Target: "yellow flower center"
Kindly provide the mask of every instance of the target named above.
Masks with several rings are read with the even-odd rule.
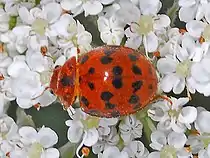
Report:
[[[41,153],[43,152],[43,147],[40,143],[36,142],[35,143],[34,142],[29,150],[29,152],[28,157],[31,158],[36,158],[41,157]]]
[[[142,15],[140,18],[139,23],[138,21],[139,27],[139,33],[142,35],[146,35],[153,30],[153,20],[152,16],[148,15]]]
[[[190,67],[192,63],[190,60],[186,60],[183,62],[181,62],[177,65],[176,70],[176,74],[182,77],[187,77],[189,74]]]
[[[205,38],[205,41],[209,41],[210,39],[210,25],[207,25],[204,30],[203,35],[204,40]]]
[[[160,158],[176,158],[176,149],[174,147],[167,145],[165,146],[164,146],[162,150],[160,152]]]

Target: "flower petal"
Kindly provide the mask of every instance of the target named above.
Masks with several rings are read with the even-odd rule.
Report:
[[[196,120],[196,124],[197,130],[198,130],[203,133],[210,133],[210,126],[206,126],[209,124],[210,120],[210,112],[208,111],[203,111],[199,113]]]
[[[42,153],[41,158],[59,158],[60,154],[59,151],[55,148],[51,148],[47,149]]]
[[[153,52],[157,50],[158,46],[158,37],[152,32],[151,31],[148,35],[144,36],[143,40],[144,46],[145,47],[146,47],[148,52]]]
[[[178,119],[180,122],[189,124],[194,122],[196,120],[197,116],[197,110],[196,108],[191,106],[187,106],[187,107],[182,108],[181,112],[178,118]]]
[[[154,131],[156,132],[152,132],[151,137],[152,144],[151,142],[150,147],[156,150],[161,150],[161,148],[165,145],[166,145],[167,142],[166,137],[166,136],[163,132],[159,131]]]
[[[31,143],[37,140],[38,135],[36,130],[32,127],[28,126],[23,126],[25,127],[21,127],[19,130],[19,133],[22,138],[23,136],[23,139],[27,139],[26,140],[31,142]]]
[[[70,120],[65,123],[69,126],[69,127],[67,135],[69,141],[73,143],[78,143],[80,140],[83,134],[83,124],[79,121],[74,121]]]
[[[164,92],[170,92],[172,89],[174,85],[175,82],[176,84],[178,80],[179,82],[179,78],[175,75],[177,74],[171,73],[173,74],[167,75],[161,80],[160,86],[161,88]]]
[[[187,138],[184,133],[177,133],[173,131],[174,132],[171,132],[168,136],[168,144],[173,146],[177,149],[179,149],[183,148],[187,140]]]
[[[146,0],[148,1],[143,0],[139,0],[139,4],[141,12],[143,15],[156,15],[156,14],[159,10],[160,1],[158,0]]]
[[[148,158],[160,158],[160,152],[151,152],[148,156]]]
[[[43,7],[43,10],[47,17],[47,19],[49,23],[53,23],[58,20],[58,19],[60,16],[62,12],[61,5],[57,3],[53,2],[51,3],[49,3]]]
[[[181,21],[188,22],[194,19],[195,15],[197,10],[196,5],[195,6],[187,7],[181,7],[179,11],[179,18]]]
[[[157,68],[160,73],[164,74],[168,74],[172,73],[176,71],[177,62],[172,59],[173,58],[165,57],[167,58],[162,58],[157,61]]]
[[[155,18],[154,25],[155,26],[153,26],[155,30],[160,30],[165,27],[168,27],[169,26],[171,21],[169,17],[167,15],[161,14],[159,15],[157,15],[156,19],[157,17],[157,21]]]
[[[57,143],[58,141],[58,137],[56,133],[51,129],[46,127],[43,127],[39,130],[38,135],[40,143],[44,146],[43,147],[47,148],[51,147]]]
[[[204,23],[200,21],[193,20],[191,21],[186,24],[186,28],[190,35],[194,37],[199,38],[204,30],[205,26],[205,24]]]
[[[87,2],[83,4],[83,7],[85,12],[85,16],[90,15],[96,15],[102,11],[103,7],[103,6],[99,1],[95,0],[91,1],[87,1]]]
[[[89,146],[89,147],[94,145],[95,144],[96,144],[99,138],[99,136],[98,132],[95,128],[91,128],[93,129],[89,129],[87,132],[87,135],[84,141],[84,145]]]

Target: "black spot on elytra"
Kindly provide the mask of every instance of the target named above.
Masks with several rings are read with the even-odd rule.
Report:
[[[87,107],[89,105],[89,101],[83,96],[81,96],[81,99],[80,99],[83,104]]]
[[[79,79],[79,83],[81,83],[82,79],[80,75]]]
[[[122,79],[121,78],[114,78],[112,82],[112,85],[117,89],[123,88],[121,87],[123,86]]]
[[[56,65],[55,68],[56,69],[62,66],[59,65]]]
[[[95,88],[94,84],[92,82],[88,82],[88,85],[91,90],[94,90]]]
[[[113,67],[112,71],[114,75],[121,75],[123,71],[123,70],[120,66],[117,66]]]
[[[50,93],[54,95],[54,94],[53,90],[50,90]]]
[[[137,104],[139,101],[139,97],[137,95],[133,94],[133,96],[132,94],[129,100],[129,103],[132,104]]]
[[[63,86],[72,86],[73,84],[73,79],[68,76],[64,76],[61,80],[62,81],[60,81]]]
[[[133,107],[134,111],[135,110],[141,109],[141,104],[139,102],[137,105],[136,103]]]
[[[105,49],[104,52],[105,55],[109,56],[115,51],[112,49]]]
[[[109,102],[105,103],[106,110],[107,109],[113,109],[117,106],[116,105]]]
[[[132,83],[132,88],[134,89],[133,92],[134,93],[140,89],[143,84],[144,83],[140,80]]]
[[[120,112],[115,110],[111,112],[111,116],[114,117],[119,117],[120,116]]]
[[[88,73],[90,74],[94,74],[95,72],[95,68],[91,67],[90,69],[89,67]]]
[[[134,54],[130,53],[132,54],[128,54],[129,59],[134,62],[137,61],[138,57]]]
[[[142,71],[141,70],[137,65],[133,65],[132,68],[133,73],[137,75],[142,75]]]
[[[84,64],[89,58],[89,56],[88,55],[84,55],[80,61],[80,64]]]
[[[101,99],[105,101],[109,101],[113,96],[113,94],[112,93],[108,91],[105,91],[101,93]]]
[[[113,59],[111,57],[107,56],[103,56],[103,58],[102,56],[100,60],[102,64],[107,64],[111,63]]]
[[[150,83],[148,87],[151,91],[153,89],[153,85],[151,84]]]

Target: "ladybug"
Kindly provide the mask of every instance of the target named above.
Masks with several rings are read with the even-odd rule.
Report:
[[[78,57],[78,61],[75,56],[67,60],[63,66],[59,66],[54,69],[53,74],[51,78],[50,87],[54,94],[58,96],[65,108],[69,108],[73,104],[77,97],[79,98],[81,109],[86,113],[93,116],[110,118],[111,117],[118,117],[134,113],[142,109],[156,97],[158,81],[155,69],[149,60],[142,54],[138,51],[124,46],[103,46],[94,49]]]

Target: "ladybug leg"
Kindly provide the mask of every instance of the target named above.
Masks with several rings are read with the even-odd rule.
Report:
[[[71,106],[67,108],[66,108],[63,106],[65,109],[65,111],[66,109],[70,117],[72,117],[75,113],[75,109]]]
[[[155,100],[162,99],[168,101],[170,104],[171,106],[173,104],[170,98],[165,95],[157,95],[150,101],[152,102],[157,101]]]

